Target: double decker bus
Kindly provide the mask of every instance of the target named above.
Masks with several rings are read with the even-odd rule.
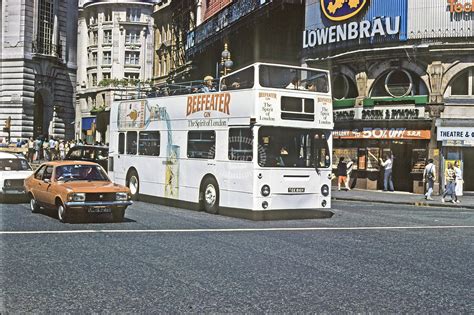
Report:
[[[162,91],[165,96],[115,102],[111,109],[110,120],[109,173],[114,182],[130,187],[133,197],[171,205],[203,210],[213,213],[259,220],[286,218],[306,218],[326,216],[329,211],[317,211],[331,206],[330,190],[333,117],[329,73],[323,70],[264,63],[256,63],[219,79],[218,86],[215,92],[200,93],[198,87],[190,85],[183,89]]]

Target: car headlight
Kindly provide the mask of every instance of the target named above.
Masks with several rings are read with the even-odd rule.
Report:
[[[69,195],[68,198],[69,201],[77,202],[81,202],[85,201],[85,193],[73,193]]]
[[[327,185],[323,185],[321,188],[321,192],[323,196],[327,197],[329,195],[330,191],[329,186]]]
[[[116,193],[116,200],[119,201],[124,201],[128,200],[128,193],[123,192],[120,192]]]
[[[11,181],[8,179],[7,178],[4,182],[4,187],[10,187],[11,185]]]
[[[263,187],[262,185],[261,192],[262,196],[266,197],[270,195],[270,187],[268,185],[264,185]]]

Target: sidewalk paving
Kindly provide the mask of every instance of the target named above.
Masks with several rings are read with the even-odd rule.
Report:
[[[434,200],[432,201],[425,200],[424,195],[405,192],[391,192],[355,189],[350,191],[343,190],[339,191],[332,186],[332,200],[342,200],[353,201],[368,202],[383,203],[396,204],[411,205],[429,207],[446,207],[468,209],[474,209],[474,196],[470,195],[460,196],[459,199],[462,202],[458,204],[453,204],[448,197],[445,199],[450,200],[443,203],[441,201],[441,196],[432,196]]]

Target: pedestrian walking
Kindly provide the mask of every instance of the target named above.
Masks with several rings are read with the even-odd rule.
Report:
[[[340,191],[341,189],[341,185],[344,181],[344,184],[347,190],[349,190],[349,188],[347,182],[347,165],[344,161],[344,157],[340,157],[339,162],[337,166],[338,186],[338,190]]]
[[[455,190],[456,202],[459,203],[460,203],[460,201],[458,197],[463,195],[463,186],[464,182],[462,174],[462,171],[459,164],[459,161],[455,161],[454,165],[454,169],[456,177],[455,184]]]
[[[42,146],[42,142],[41,141],[38,137],[34,142],[34,148],[35,152],[34,155],[34,159],[35,161],[39,161],[41,156],[40,155]]]
[[[386,158],[384,162],[381,158],[380,160],[381,166],[384,167],[384,191],[388,190],[392,192],[394,191],[393,181],[392,174],[393,163],[391,158],[390,155],[386,155]]]
[[[456,174],[452,163],[448,161],[448,167],[445,172],[445,182],[446,184],[444,193],[443,193],[441,201],[444,202],[447,195],[451,196],[451,201],[452,203],[456,203],[455,184],[456,178]]]
[[[434,183],[436,180],[436,169],[432,159],[428,159],[428,163],[425,167],[423,175],[423,182],[427,190],[425,194],[425,199],[428,200],[434,200],[431,196],[433,191]]]
[[[346,186],[348,190],[350,190],[351,184],[350,185],[352,172],[353,171],[353,167],[354,163],[352,159],[349,159],[346,164],[347,171],[346,182]]]
[[[33,163],[35,152],[35,142],[31,136],[28,140],[27,144],[28,150],[28,154],[27,158],[30,163]]]
[[[59,144],[59,155],[61,160],[64,160],[65,156],[65,145],[64,140],[61,140]]]

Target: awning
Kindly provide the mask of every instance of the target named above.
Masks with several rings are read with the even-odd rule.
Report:
[[[87,118],[82,118],[82,124],[81,122],[82,130],[88,130],[92,129],[92,124],[95,123],[96,117],[85,117]]]
[[[453,118],[449,119],[443,118],[439,118],[437,119],[436,120],[436,127],[469,127],[473,128],[474,126],[474,119],[455,119]]]

